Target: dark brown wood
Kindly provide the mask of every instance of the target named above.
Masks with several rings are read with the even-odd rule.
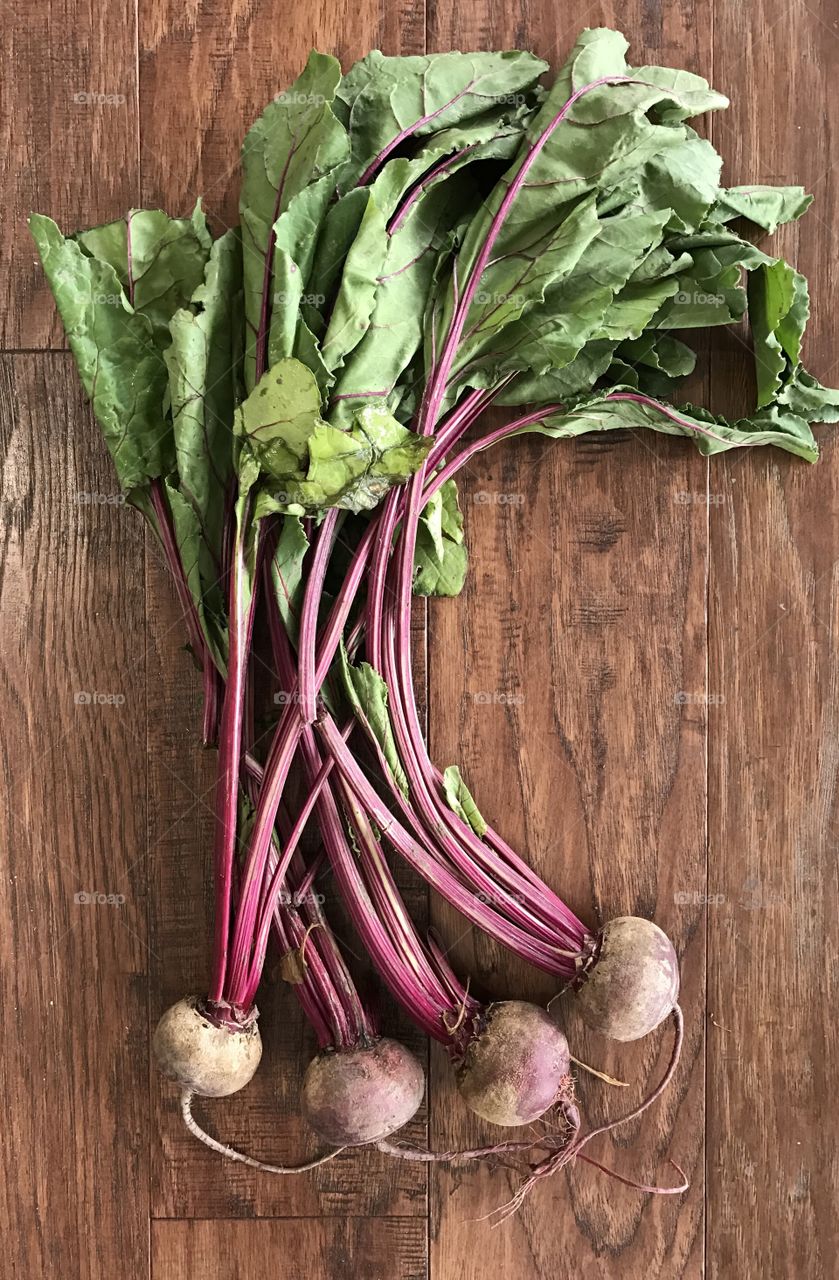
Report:
[[[383,7],[371,0],[342,0],[335,5],[322,0],[295,7],[266,0],[215,0],[192,10],[169,0],[139,0],[140,98],[143,198],[146,203],[162,202],[174,211],[190,208],[199,193],[218,225],[233,225],[237,220],[239,153],[245,133],[271,96],[282,90],[299,74],[311,47],[335,55],[345,66],[376,46],[394,55],[424,51],[424,5],[405,1]],[[172,92],[175,85],[189,85],[189,92]]]
[[[145,1030],[147,987],[145,824],[145,639],[143,550],[138,516],[119,505],[109,459],[84,401],[69,354],[0,356],[0,397],[3,533],[1,558],[3,661],[0,681],[3,790],[0,805],[4,870],[0,883],[0,988],[5,1032],[0,1063],[4,1177],[0,1180],[0,1230],[4,1243],[3,1274],[16,1277],[65,1276],[80,1280],[104,1280],[119,1271],[139,1277],[148,1274],[148,1051]]]
[[[218,1220],[206,1221],[154,1222],[152,1228],[152,1280],[278,1280],[303,1280],[349,1276],[356,1280],[424,1280],[427,1275],[425,1225],[421,1220],[349,1218],[328,1222],[289,1218],[282,1221],[243,1222]]]
[[[712,472],[711,488],[720,498],[711,509],[710,667],[721,702],[711,714],[709,891],[722,900],[708,910],[708,1275],[718,1280],[734,1275],[804,1275],[822,1280],[836,1273],[839,1182],[832,1097],[837,1056],[835,977],[839,955],[836,858],[837,822],[837,557],[839,545],[839,460],[835,429],[822,428],[823,456],[812,468],[781,456],[732,456]],[[802,182],[817,198],[806,219],[771,242],[810,279],[814,310],[804,359],[816,375],[836,384],[836,209],[839,186],[831,121],[839,59],[835,7],[823,2],[788,10],[781,0],[765,0],[744,10],[731,0],[716,17],[717,79],[734,104],[717,136],[737,183],[758,172],[777,182]],[[748,357],[739,342],[721,340],[715,356],[715,382],[731,389],[745,385]]]
[[[0,223],[3,227],[2,275],[3,293],[0,305],[0,349],[64,347],[64,337],[25,222],[31,210],[50,214],[68,231],[121,216],[139,197],[135,4],[117,0],[65,0],[62,4],[5,5],[0,9],[5,63],[0,101]]]

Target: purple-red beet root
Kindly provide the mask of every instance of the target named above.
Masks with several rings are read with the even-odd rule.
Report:
[[[235,1093],[248,1083],[258,1067],[262,1052],[261,1037],[254,1017],[238,1028],[218,1024],[207,1016],[198,997],[191,995],[177,1002],[162,1015],[154,1032],[152,1044],[161,1071],[187,1091],[208,1097],[223,1097]]]
[[[486,1028],[469,1046],[457,1071],[459,1091],[469,1107],[484,1119],[502,1126],[516,1126],[531,1122],[542,1115],[568,1091],[570,1060],[567,1040],[545,1009],[521,1001],[506,1001],[489,1006]]]
[[[309,1065],[303,1082],[302,1103],[304,1115],[317,1134],[334,1146],[360,1145],[382,1139],[405,1125],[417,1111],[424,1093],[424,1073],[420,1063],[413,1053],[391,1038],[381,1038],[368,1046],[322,1052]]]
[[[672,1011],[679,993],[679,968],[676,953],[667,935],[651,921],[638,917],[620,917],[607,922],[600,936],[597,958],[585,976],[577,994],[577,1001],[583,1020],[594,1030],[619,1041],[638,1040],[659,1025]]]

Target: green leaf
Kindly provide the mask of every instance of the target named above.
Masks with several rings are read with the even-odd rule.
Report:
[[[353,166],[344,181],[346,189],[375,158],[386,156],[398,140],[410,137],[422,138],[481,116],[500,101],[510,103],[530,91],[548,65],[527,52],[448,53],[403,57],[386,57],[376,49],[351,67],[338,89],[341,118],[351,133]]]
[[[315,249],[308,287],[310,296],[302,306],[302,315],[314,335],[319,339],[323,337],[340,283],[344,261],[359,231],[370,197],[369,189],[357,188],[344,195],[329,208],[322,224]]]
[[[544,301],[506,329],[493,343],[494,351],[474,363],[489,370],[492,379],[517,370],[521,375],[501,399],[501,403],[525,403],[568,394],[564,377],[557,382],[554,372],[573,362],[586,344],[618,327],[616,299],[620,299],[635,268],[660,240],[666,214],[627,213],[598,220],[597,233],[567,278],[547,290]],[[657,309],[659,294],[644,299],[643,293],[633,299],[634,315],[628,302],[625,306],[626,323],[633,321],[635,330]],[[542,375],[550,376],[550,384],[539,384]],[[675,280],[667,288],[677,288]]]
[[[246,437],[268,481],[268,495],[261,501],[260,512],[279,511],[300,515],[335,506],[356,512],[373,508],[394,484],[406,481],[423,462],[433,442],[403,427],[382,405],[368,405],[355,412],[351,429],[344,431],[320,419],[320,394],[313,373],[299,362],[289,358],[280,362],[266,373],[237,412],[237,431]]]
[[[696,362],[696,355],[687,345],[669,335],[653,331],[646,333],[639,338],[622,342],[618,348],[618,354],[631,365],[643,364],[672,378],[682,378],[693,372]]]
[[[171,344],[164,354],[168,373],[177,476],[177,489],[184,502],[191,508],[199,539],[197,556],[200,597],[196,602],[218,617],[224,613],[224,601],[221,580],[223,555],[225,506],[235,472],[234,409],[237,396],[239,370],[238,327],[241,293],[241,248],[237,233],[231,229],[213,245],[202,283],[194,292],[189,306],[176,312],[170,321]],[[192,525],[181,518],[175,526],[194,536]],[[180,547],[186,565],[187,547]]]
[[[387,213],[377,202],[374,191],[365,191],[365,204],[358,228],[344,258],[339,287],[331,311],[328,325],[321,342],[321,354],[325,367],[333,374],[342,367],[348,355],[361,341],[368,328],[375,304],[379,277],[388,250]]]
[[[456,169],[445,179],[420,195],[395,229],[387,230],[388,222],[415,175],[424,171],[412,162],[396,161],[389,163],[371,190],[371,200],[380,214],[374,247],[365,243],[363,257],[370,308],[366,318],[356,311],[352,322],[363,329],[354,348],[346,354],[332,394],[331,422],[344,426],[364,402],[387,401],[423,343],[425,315],[439,254],[456,218],[462,213],[468,199],[475,201],[474,189]],[[346,273],[340,296],[359,297],[358,281],[349,287]],[[322,347],[327,358],[336,324],[332,324]],[[376,253],[382,254],[372,270]],[[348,265],[357,251],[355,244]]]
[[[463,336],[459,344],[455,375],[488,352],[493,352],[504,328],[521,319],[545,299],[546,290],[569,276],[601,230],[593,195],[568,211],[565,217],[558,221],[554,212],[535,221],[522,222],[519,235],[502,233],[493,250],[493,260],[481,274],[479,287],[467,314]],[[525,329],[530,320],[523,320]]]
[[[302,306],[322,305],[326,301],[321,295],[308,291],[318,233],[335,190],[336,178],[334,171],[299,192],[274,224],[273,273],[268,342],[268,366],[297,353]]]
[[[665,329],[684,328],[700,328],[736,323],[744,316],[747,306],[747,296],[741,282],[743,269],[749,270],[765,256],[745,242],[734,241],[729,243],[690,248],[690,265],[679,272],[675,290],[650,322],[653,327]]]
[[[804,370],[800,369],[781,392],[778,398],[780,404],[808,422],[833,423],[839,421],[839,390],[826,388]]]
[[[209,585],[202,569],[206,554],[203,532],[196,510],[169,480],[164,483],[180,558],[190,593],[195,604],[202,632],[218,669],[223,672],[226,668],[228,648],[224,597],[218,582]]]
[[[809,314],[809,298],[806,279],[781,259],[760,264],[750,275],[748,284],[749,316],[753,335],[758,393],[758,407],[765,407],[773,402],[789,374],[794,375],[800,364],[802,338]]]
[[[463,520],[459,506],[456,482],[450,478],[437,491],[421,513],[416,541],[413,588],[414,594],[422,596],[456,596],[463,589],[468,565],[467,552],[464,541]]]
[[[121,289],[135,311],[149,319],[155,344],[162,350],[169,346],[169,321],[176,310],[186,304],[202,280],[211,245],[200,199],[190,219],[171,218],[160,210],[131,210],[125,218],[78,234],[74,238],[88,256],[113,267],[119,278]]]
[[[585,280],[588,247],[597,240],[599,221],[595,197],[612,195],[626,183],[630,189],[612,207],[622,214],[638,210],[658,216],[661,228],[674,216],[669,200],[676,200],[691,223],[700,219],[716,197],[717,160],[712,150],[681,123],[690,114],[727,105],[701,78],[663,68],[640,68],[636,81],[597,85],[568,107],[570,94],[602,76],[630,76],[624,57],[626,42],[614,32],[585,32],[528,129],[528,141],[469,226],[447,291],[436,307],[434,330],[439,349],[460,309],[455,301],[477,285],[459,346],[457,367],[463,374],[473,359],[507,347],[503,330],[522,318],[528,326],[533,311],[544,327],[553,286],[574,271],[577,261]],[[565,360],[571,360],[589,337],[639,337],[648,319],[677,286],[657,279],[628,285],[624,276],[624,292],[612,326],[580,334]],[[490,235],[493,249],[483,269],[479,271]],[[482,315],[477,298],[489,299],[489,313]],[[562,225],[571,221],[567,243],[562,243]],[[491,338],[482,351],[473,345],[485,337]],[[511,184],[518,184],[515,199],[510,203]]]
[[[343,642],[340,646],[338,662],[344,688],[354,713],[370,737],[378,746],[396,784],[405,795],[409,794],[408,782],[400,760],[388,708],[388,689],[386,683],[370,664],[363,662],[355,666],[350,663]]]
[[[328,506],[335,506],[356,512],[372,510],[393,486],[409,479],[423,463],[433,443],[429,437],[424,438],[405,428],[382,406],[368,405],[357,412],[351,431],[343,431],[328,424],[318,424],[309,440],[309,465],[306,480],[292,486],[286,481],[287,500],[306,510],[321,510]]]
[[[247,133],[242,152],[243,179],[240,200],[243,248],[245,312],[247,330],[244,363],[246,389],[251,390],[256,382],[257,359],[263,344],[268,343],[277,294],[276,309],[281,313],[273,323],[275,349],[282,350],[288,345],[289,314],[296,313],[297,299],[281,300],[287,288],[291,262],[300,270],[305,269],[293,256],[307,245],[305,227],[319,220],[323,204],[331,194],[329,183],[321,181],[347,158],[349,145],[346,132],[330,108],[340,79],[340,67],[336,59],[312,51],[305,70],[290,89],[273,100]],[[316,183],[317,192],[303,198],[304,189]],[[275,277],[275,238],[279,243]],[[290,219],[280,221],[287,210]]]
[[[321,398],[317,383],[311,370],[295,359],[289,358],[280,361],[267,371],[237,411],[237,431],[248,439],[253,452],[263,470],[270,476],[278,479],[298,475],[307,463],[309,442],[316,426],[320,421]]]
[[[174,442],[164,408],[168,372],[156,340],[156,328],[150,316],[133,310],[124,292],[119,274],[111,262],[88,256],[75,239],[65,239],[52,219],[37,214],[30,217],[30,227],[71,346],[82,381],[112,457],[121,486],[129,496],[147,486],[150,479],[168,474],[174,464]]]
[[[271,576],[277,605],[287,632],[295,643],[297,636],[305,586],[303,570],[305,557],[310,547],[301,520],[294,516],[286,516],[282,521],[280,533],[270,566]]]
[[[443,776],[443,783],[446,796],[449,806],[481,839],[485,834],[488,827],[463,779],[457,766],[452,765],[445,769]]]
[[[496,403],[500,405],[535,405],[555,402],[570,403],[592,390],[597,382],[609,369],[616,343],[604,341],[591,341],[584,346],[575,358],[563,367],[543,373],[522,373],[498,397]]]
[[[816,461],[818,449],[808,423],[795,414],[776,407],[760,411],[751,418],[730,423],[725,419],[693,406],[674,407],[667,404],[641,400],[633,387],[615,387],[607,393],[582,401],[566,412],[547,415],[540,422],[524,427],[522,433],[536,432],[560,439],[601,431],[646,428],[665,434],[689,436],[702,454],[712,455],[738,447],[773,445],[810,461]]]
[[[811,204],[814,198],[799,186],[773,186],[752,185],[723,189],[714,214],[718,221],[726,222],[736,217],[743,217],[770,233],[774,233],[778,226],[799,219]]]

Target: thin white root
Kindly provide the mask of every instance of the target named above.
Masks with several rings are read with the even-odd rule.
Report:
[[[620,1087],[628,1087],[628,1082],[623,1081],[613,1077],[593,1067],[572,1055],[569,1055],[571,1062],[590,1074],[596,1077],[611,1086]]]
[[[187,1128],[194,1136],[210,1148],[224,1157],[262,1171],[274,1174],[292,1174],[310,1171],[332,1160],[347,1148],[341,1147],[308,1162],[294,1166],[278,1166],[261,1161],[220,1142],[207,1133],[196,1120],[192,1112],[193,1093],[189,1089],[181,1092],[180,1102],[181,1114]]]

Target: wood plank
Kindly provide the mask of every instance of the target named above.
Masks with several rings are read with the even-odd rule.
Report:
[[[344,67],[376,46],[393,55],[424,51],[424,6],[403,0],[383,7],[371,0],[336,4],[320,0],[297,7],[260,0],[217,0],[187,9],[171,0],[139,0],[141,148],[144,202],[163,204],[174,213],[188,208],[201,193],[207,208],[221,226],[237,223],[238,157],[244,135],[267,101],[299,75],[311,47],[338,56]],[[173,92],[173,85],[189,84],[190,92]]]
[[[206,193],[208,207],[222,224],[235,220],[237,160],[244,131],[268,99],[298,74],[312,45],[337,54],[346,64],[378,44],[390,53],[422,50],[423,7],[388,10],[385,17],[371,0],[348,9],[320,3],[282,15],[269,3],[210,4],[185,15],[180,5],[150,1],[140,5],[141,99],[144,199],[176,210],[186,207],[200,190]],[[201,990],[207,981],[210,933],[209,862],[214,754],[201,755],[198,743],[200,689],[187,657],[173,652],[181,643],[178,613],[164,574],[156,563],[150,578],[148,610],[151,639],[149,668],[151,791],[150,825],[153,962],[150,1003],[152,1023],[165,1007],[189,989]],[[153,1150],[153,1217],[379,1214],[422,1218],[427,1212],[427,1172],[419,1165],[390,1160],[366,1151],[344,1156],[311,1176],[279,1179],[224,1162],[196,1142],[182,1127],[172,1090],[152,1072],[152,1098],[159,1141]],[[273,1163],[306,1159],[317,1149],[299,1117],[299,1086],[314,1046],[291,994],[274,981],[265,983],[259,1000],[265,1055],[260,1072],[243,1095],[200,1110],[209,1128],[223,1139]],[[383,1025],[426,1056],[426,1044],[382,996],[361,949],[338,913],[338,934],[353,946],[355,972],[384,1013]],[[422,1146],[427,1140],[426,1116],[422,1111],[406,1135]],[[425,891],[411,895],[415,913],[423,918]],[[191,93],[173,94],[173,84],[190,83]],[[183,138],[190,138],[189,163],[184,163]]]
[[[311,1280],[339,1280],[351,1273],[354,1280],[426,1280],[424,1222],[387,1219],[347,1218],[335,1223],[308,1218],[256,1222],[220,1221],[154,1222],[152,1229],[152,1280]]]
[[[20,1],[3,5],[4,46],[7,57],[3,88],[6,99],[0,120],[0,219],[6,230],[0,264],[5,285],[0,310],[0,349],[64,346],[63,334],[26,225],[30,210],[50,214],[66,231],[120,217],[138,199],[139,186],[137,127],[135,4],[116,0],[71,0],[33,5]]]
[[[705,680],[706,466],[688,445],[645,440],[521,441],[479,459],[463,489],[472,569],[465,595],[456,602],[431,602],[430,643],[431,754],[441,766],[457,760],[489,818],[590,923],[630,911],[655,917],[670,934],[682,956],[688,1041],[677,1081],[665,1101],[639,1124],[600,1142],[595,1156],[628,1176],[669,1181],[668,1154],[686,1168],[693,1186],[685,1198],[645,1198],[583,1167],[538,1190],[517,1217],[487,1241],[485,1214],[507,1201],[515,1184],[507,1172],[442,1174],[432,1192],[432,1275],[499,1278],[513,1274],[698,1276],[702,1268],[703,1063],[704,953],[700,907],[673,901],[684,885],[705,882]],[[709,33],[692,7],[535,6],[514,26],[504,7],[486,2],[466,10],[432,9],[431,46],[521,44],[561,61],[582,26],[621,26],[633,39],[632,57],[711,72]],[[544,1003],[555,992],[552,984],[470,930],[449,910],[435,904],[434,913],[462,973],[472,972],[484,997],[525,995]],[[632,1083],[631,1100],[653,1081],[670,1046],[665,1035],[615,1053],[566,1014],[573,1054]],[[432,1139],[444,1149],[490,1139],[490,1130],[470,1120],[455,1094],[443,1053],[433,1055]],[[579,1090],[589,1117],[617,1116],[628,1108],[627,1094],[580,1077]],[[463,668],[443,657],[463,653]]]
[[[813,469],[779,455],[728,458],[713,474],[712,487],[723,499],[711,509],[710,650],[714,681],[724,701],[712,724],[709,888],[724,900],[708,914],[709,998],[708,1076],[708,1276],[800,1274],[820,1280],[836,1273],[839,1168],[828,1116],[839,1046],[834,1015],[839,938],[836,916],[837,743],[839,463],[835,429],[824,428],[822,460]],[[836,384],[835,311],[837,264],[833,214],[839,191],[832,141],[839,113],[832,90],[839,68],[835,6],[818,1],[790,9],[780,0],[760,0],[745,13],[733,0],[725,0],[715,15],[719,87],[733,99],[721,142],[731,162],[730,181],[802,182],[817,198],[804,221],[768,242],[809,276],[814,301],[805,361],[821,379]],[[748,386],[748,356],[735,341],[721,346],[716,365],[728,386]]]
[[[0,356],[3,539],[0,557],[0,609],[4,654],[0,684],[3,790],[0,812],[5,866],[0,886],[0,999],[8,1027],[0,1062],[4,1177],[0,1194],[0,1231],[7,1242],[3,1273],[24,1278],[51,1275],[97,1280],[117,1274],[148,1275],[148,1121],[146,1019],[145,718],[144,574],[136,517],[116,503],[111,465],[83,399],[69,355]]]

